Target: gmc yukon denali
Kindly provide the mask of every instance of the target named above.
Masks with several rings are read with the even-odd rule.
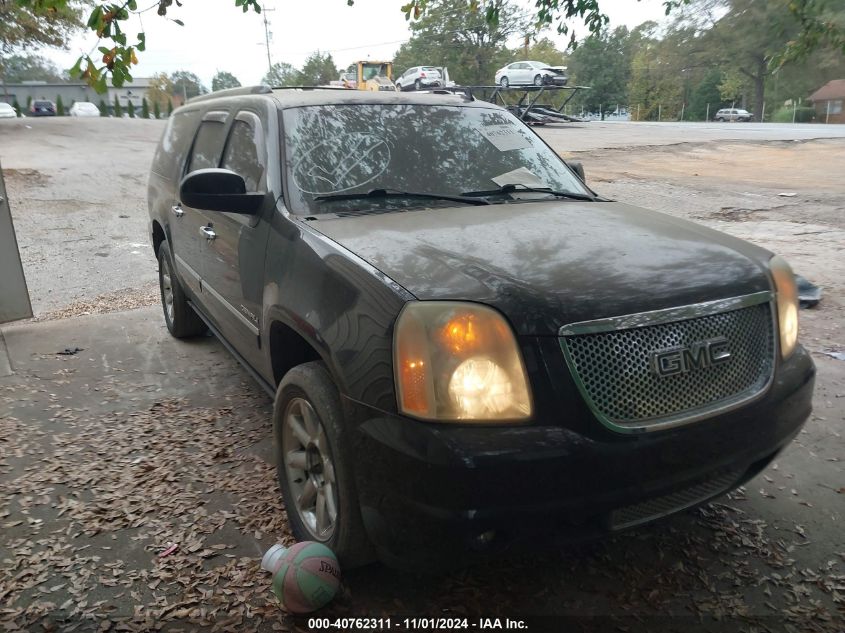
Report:
[[[754,245],[690,222],[601,198],[584,183],[583,170],[566,164],[534,132],[503,108],[462,95],[254,87],[223,91],[191,100],[172,114],[158,147],[149,179],[150,234],[158,261],[165,325],[177,339],[212,331],[274,398],[273,422],[279,485],[294,536],[324,542],[349,566],[378,558],[391,564],[420,565],[438,557],[468,561],[533,543],[591,538],[645,523],[723,495],[756,475],[796,436],[810,411],[815,366],[797,341],[798,308],[794,276],[785,260]]]

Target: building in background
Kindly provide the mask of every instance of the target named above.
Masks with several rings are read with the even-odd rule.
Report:
[[[814,92],[809,98],[816,110],[816,121],[824,123],[845,123],[845,109],[842,108],[845,101],[845,79],[832,80]]]
[[[65,107],[69,109],[73,102],[86,101],[99,104],[102,99],[112,110],[116,97],[124,113],[131,102],[139,113],[150,82],[150,78],[134,78],[132,82],[127,84],[120,88],[109,86],[106,94],[99,94],[92,88],[84,83],[65,83],[25,82],[14,84],[6,84],[0,87],[0,100],[12,104],[16,99],[23,109],[28,100],[48,100],[55,103],[60,95]]]

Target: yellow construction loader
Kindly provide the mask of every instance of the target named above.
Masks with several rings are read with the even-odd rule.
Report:
[[[365,60],[367,61],[359,61],[354,65],[350,66],[347,74],[353,72],[353,68],[357,66],[357,81],[353,82],[345,78],[341,80],[346,87],[360,90],[371,91],[395,91],[396,88],[393,82],[393,66],[392,62],[375,61]]]

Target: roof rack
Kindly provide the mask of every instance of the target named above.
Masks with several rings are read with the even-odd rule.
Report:
[[[200,95],[189,99],[187,103],[194,103],[219,98],[232,96],[258,94],[268,94],[273,91],[268,85],[257,85],[259,86],[242,87],[227,89],[218,91],[203,95]]]
[[[352,89],[341,86],[278,86],[271,89],[274,90],[339,90],[343,90],[347,91]]]

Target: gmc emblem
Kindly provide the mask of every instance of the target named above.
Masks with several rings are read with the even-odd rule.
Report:
[[[651,364],[652,370],[658,377],[665,377],[689,372],[694,369],[700,369],[727,362],[732,357],[728,347],[728,343],[726,337],[719,337],[693,343],[688,346],[668,348],[651,352]]]

